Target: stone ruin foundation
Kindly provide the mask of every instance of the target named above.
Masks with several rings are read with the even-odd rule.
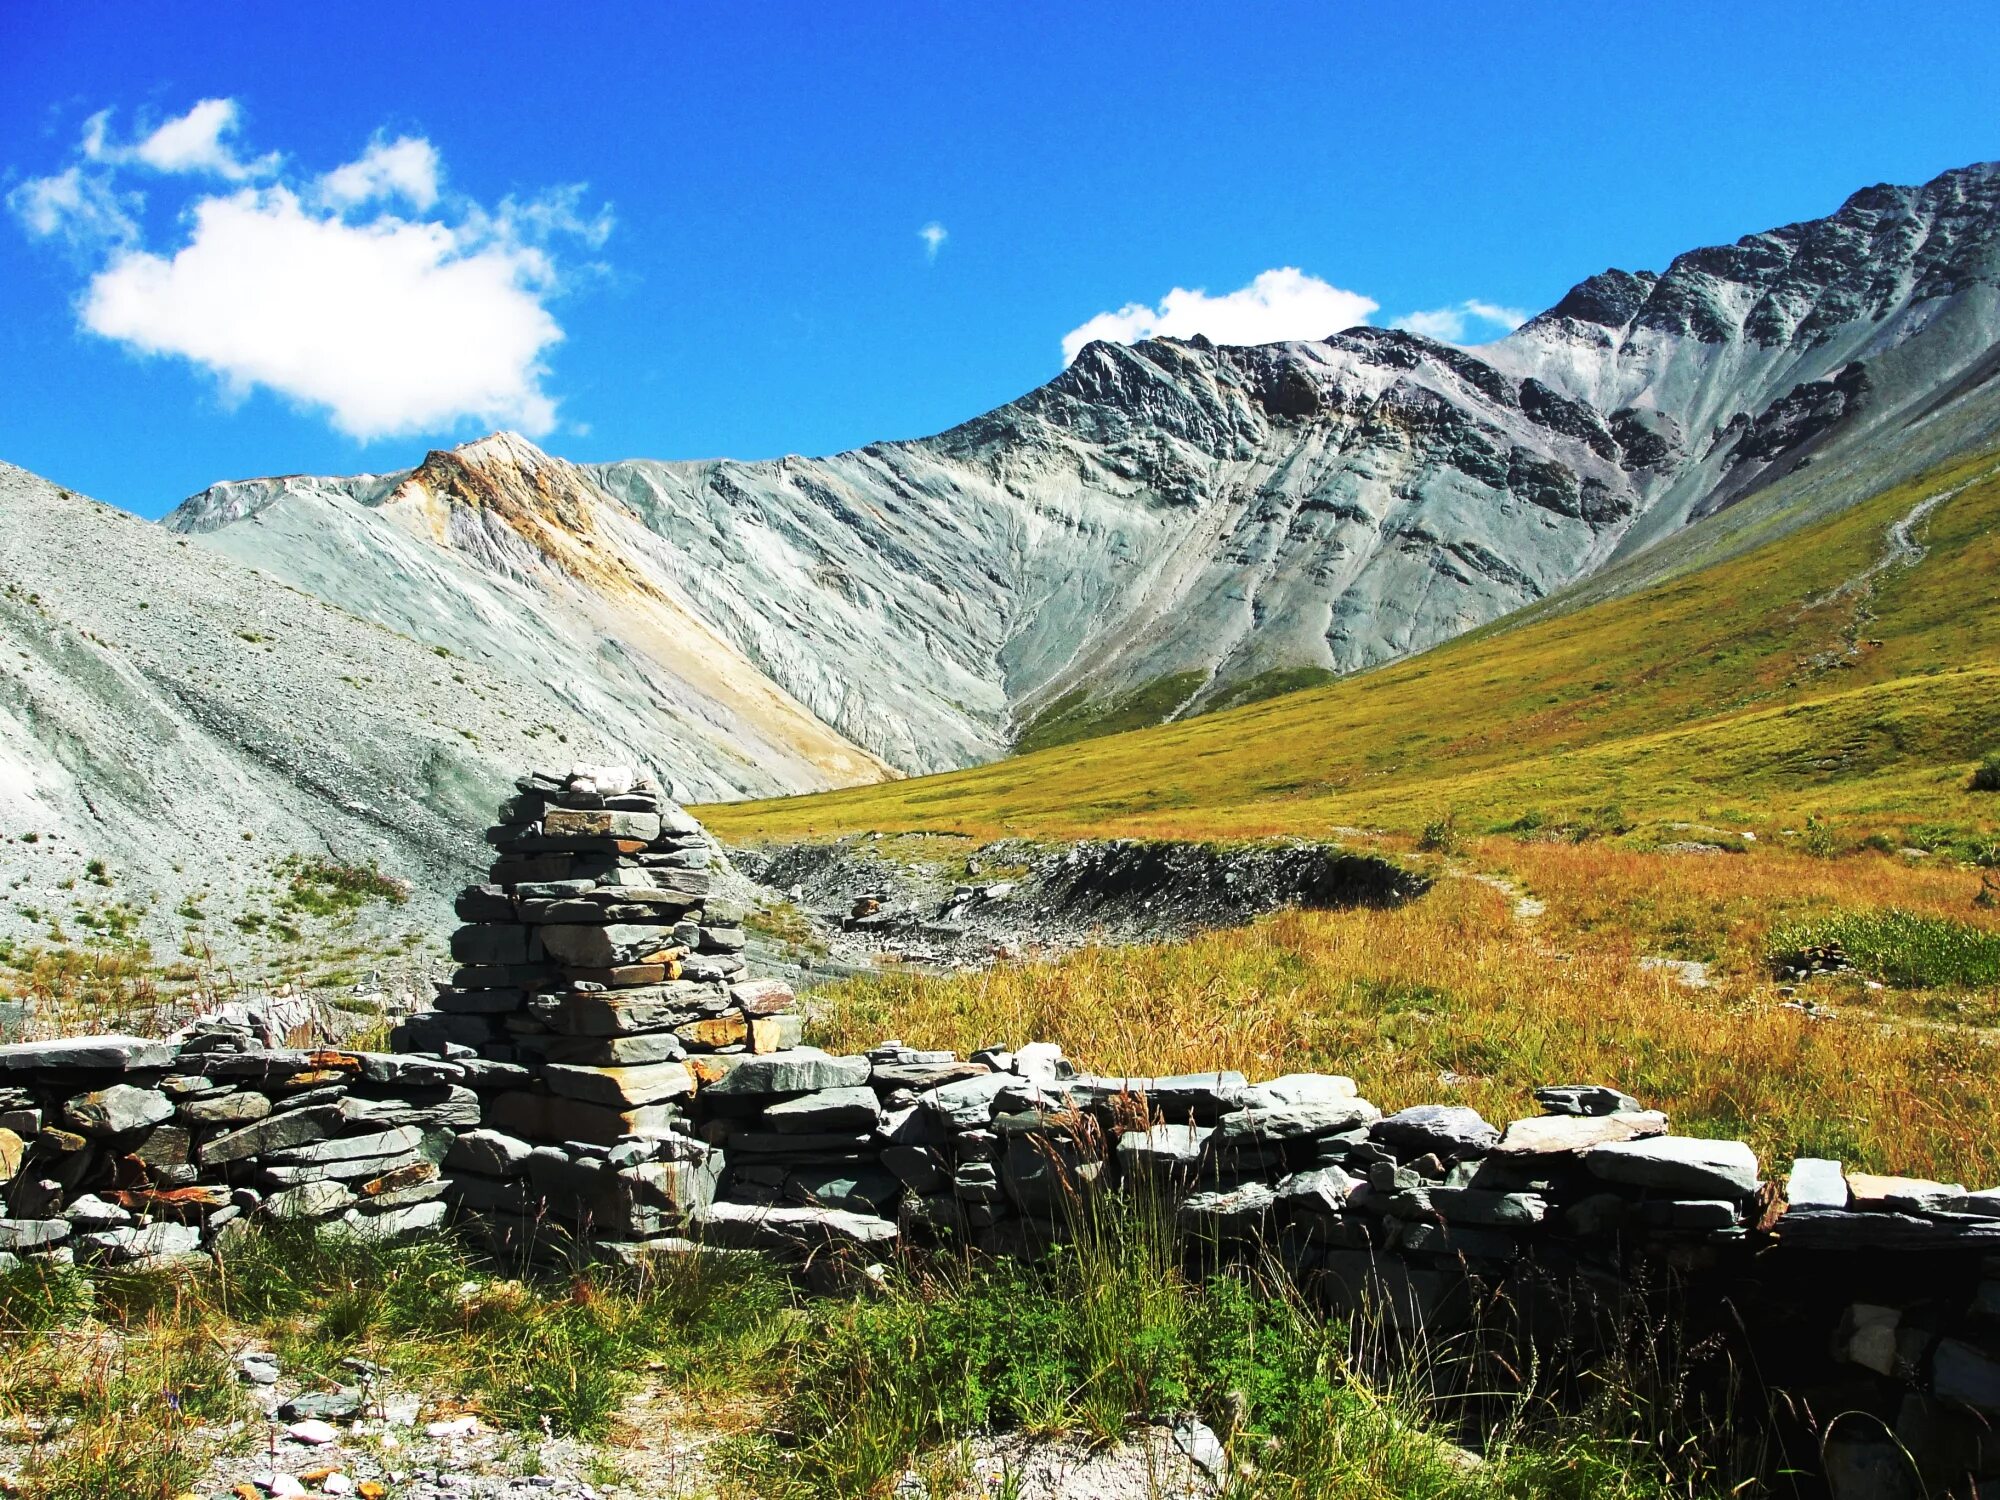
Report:
[[[1633,1306],[1675,1319],[1671,1338],[1726,1348],[1748,1416],[1837,1497],[2000,1496],[2000,1191],[1855,1172],[1815,1159],[1769,1174],[1744,1143],[1674,1135],[1666,1117],[1605,1086],[1537,1089],[1540,1114],[1496,1128],[1465,1107],[1430,1103],[1385,1114],[1340,1075],[1120,1077],[1084,1075],[1045,1042],[958,1056],[889,1042],[857,1056],[809,1048],[790,987],[750,973],[741,912],[711,893],[715,845],[649,778],[611,767],[524,776],[488,837],[496,852],[489,879],[460,895],[452,979],[383,1053],[275,1047],[250,1018],[199,1021],[168,1040],[105,1036],[0,1045],[0,1269],[30,1258],[148,1267],[217,1251],[261,1219],[307,1222],[354,1237],[412,1236],[455,1223],[505,1255],[592,1254],[633,1262],[710,1247],[763,1252],[834,1283],[919,1245],[1028,1257],[1067,1234],[1081,1205],[1137,1189],[1171,1213],[1201,1261],[1275,1263],[1321,1304],[1399,1333],[1446,1337],[1480,1324],[1515,1346],[1597,1346],[1631,1336]]]

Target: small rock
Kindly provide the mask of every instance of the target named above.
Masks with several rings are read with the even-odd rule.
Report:
[[[1227,1476],[1228,1464],[1226,1449],[1213,1430],[1196,1418],[1184,1416],[1173,1424],[1171,1434],[1175,1446],[1219,1484]]]
[[[362,1399],[359,1391],[349,1388],[344,1388],[338,1391],[301,1393],[280,1406],[278,1415],[286,1421],[319,1420],[343,1420],[356,1416],[361,1411]]]
[[[1840,1162],[1828,1159],[1796,1158],[1787,1179],[1786,1199],[1793,1210],[1829,1209],[1842,1211],[1848,1207],[1849,1193],[1847,1182]]]
[[[1591,1117],[1636,1112],[1641,1108],[1639,1102],[1631,1096],[1608,1086],[1592,1084],[1538,1086],[1534,1091],[1534,1099],[1548,1114]]]
[[[296,1441],[315,1446],[321,1446],[338,1441],[338,1430],[322,1419],[306,1419],[291,1423],[285,1428],[286,1436]]]

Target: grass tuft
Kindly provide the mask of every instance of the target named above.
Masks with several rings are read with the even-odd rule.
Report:
[[[1772,961],[1780,969],[1802,967],[1790,960],[1811,950],[1833,948],[1842,952],[1853,966],[1881,982],[1903,988],[1979,988],[2000,985],[2000,934],[1947,918],[1890,908],[1870,911],[1841,912],[1784,927],[1772,937]]]

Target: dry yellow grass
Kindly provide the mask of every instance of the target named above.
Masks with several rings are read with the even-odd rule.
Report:
[[[1536,1083],[1610,1082],[1671,1113],[1680,1129],[1748,1138],[1769,1163],[1797,1153],[1987,1185],[2000,1181],[2000,1054],[1989,1031],[1900,1015],[1890,995],[1837,985],[1830,1020],[1791,1010],[1763,969],[1763,937],[1782,914],[1881,901],[1973,918],[1976,871],[1908,868],[1886,857],[1823,861],[1785,855],[1704,857],[1486,839],[1468,858],[1512,870],[1523,887],[1550,902],[1542,918],[1521,921],[1508,894],[1461,875],[1399,910],[1288,913],[1169,946],[1104,948],[975,974],[852,983],[831,992],[817,1038],[830,1047],[862,1047],[893,1034],[914,1045],[958,1048],[1054,1039],[1083,1067],[1117,1073],[1239,1068],[1256,1077],[1303,1069],[1347,1072],[1384,1108],[1438,1101],[1469,1103],[1498,1123],[1534,1111],[1529,1092]],[[1716,984],[1695,990],[1636,959],[1660,952],[1720,960]]]

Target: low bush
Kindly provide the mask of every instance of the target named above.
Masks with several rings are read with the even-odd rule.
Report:
[[[1975,769],[1970,780],[1970,790],[1990,792],[2000,791],[2000,749],[1986,753]]]
[[[1463,843],[1453,811],[1449,810],[1425,823],[1415,846],[1421,851],[1451,854],[1459,852]]]

